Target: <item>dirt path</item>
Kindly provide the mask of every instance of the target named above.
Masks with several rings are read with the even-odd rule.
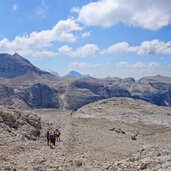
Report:
[[[33,170],[38,171],[57,171],[61,170],[66,171],[80,171],[89,171],[87,170],[97,171],[101,170],[103,164],[105,168],[111,163],[108,162],[102,164],[102,160],[98,161],[94,154],[96,153],[100,156],[102,156],[103,151],[100,147],[95,145],[96,141],[94,141],[97,137],[95,136],[96,126],[90,127],[86,120],[82,120],[75,118],[70,115],[70,111],[45,110],[36,110],[35,113],[41,117],[42,123],[42,129],[40,139],[37,141],[29,141],[19,142],[16,149],[16,142],[13,143],[10,150],[9,146],[5,146],[9,153],[15,149],[15,153],[11,156],[10,161],[5,163],[5,165],[9,165],[9,167],[15,168],[19,171],[27,170],[29,171]],[[45,134],[48,128],[52,128],[54,131],[56,127],[60,129],[61,133],[61,142],[57,143],[56,146],[48,146],[46,141]]]

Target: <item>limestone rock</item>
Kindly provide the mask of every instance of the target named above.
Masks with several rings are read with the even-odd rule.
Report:
[[[37,116],[31,113],[16,111],[18,110],[7,109],[3,107],[0,107],[0,115],[1,119],[0,123],[1,125],[0,127],[4,130],[2,131],[6,131],[10,132],[14,135],[20,134],[25,137],[29,139],[36,139],[40,134],[41,125],[41,121],[40,117]]]
[[[35,84],[28,88],[19,89],[16,95],[18,98],[23,100],[29,107],[34,108],[58,108],[60,107],[58,95],[55,90],[51,88],[44,84]]]

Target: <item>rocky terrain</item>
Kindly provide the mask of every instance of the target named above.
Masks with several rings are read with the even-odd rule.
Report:
[[[28,139],[31,140],[35,140],[40,136],[41,122],[41,118],[34,114],[30,112],[24,112],[17,110],[13,109],[13,108],[11,109],[0,106],[0,131],[1,141],[1,145],[8,140],[9,137],[12,137],[15,141],[15,139],[22,140]]]
[[[44,171],[42,170],[51,171],[103,171],[107,170],[116,171],[139,171],[143,170],[158,171],[171,171],[171,109],[167,107],[161,107],[139,100],[134,100],[130,98],[113,98],[111,99],[103,100],[84,106],[75,112],[71,111],[59,110],[54,109],[24,110],[20,111],[12,109],[0,108],[0,158],[0,170],[15,170],[20,171],[27,170]],[[57,126],[61,132],[61,141],[55,146],[47,146],[45,135],[47,128],[55,129]]]

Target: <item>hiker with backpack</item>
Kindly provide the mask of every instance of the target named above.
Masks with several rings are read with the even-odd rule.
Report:
[[[50,135],[50,145],[54,144],[53,143],[53,132],[51,130]]]
[[[57,140],[57,142],[60,142],[61,141],[60,138],[61,133],[60,133],[59,129],[56,128]]]
[[[53,145],[55,146],[57,134],[56,131],[54,131],[53,136]]]
[[[49,129],[46,134],[47,141],[47,145],[49,145],[50,139],[50,134]]]

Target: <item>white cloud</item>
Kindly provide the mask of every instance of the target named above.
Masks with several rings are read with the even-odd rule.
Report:
[[[157,62],[152,62],[148,64],[148,67],[151,68],[156,68],[160,67],[160,64]]]
[[[131,76],[135,78],[135,79],[139,79],[139,78],[149,75],[147,76],[161,75],[169,75],[167,69],[163,68],[164,67],[157,62],[151,61],[153,62],[145,63],[140,61],[132,64],[126,61],[122,61],[118,63],[117,62],[114,72],[116,76],[126,78],[124,77],[129,77]]]
[[[130,0],[132,1],[124,0],[99,0],[97,1],[88,3],[80,8],[73,8],[72,11],[78,13],[78,19],[79,21],[84,23],[87,25],[91,25],[98,26],[109,27],[120,22],[124,23],[130,26],[138,26],[144,28],[153,30],[157,30],[164,26],[166,26],[170,24],[171,20],[171,9],[170,11],[171,1],[169,0],[157,0],[153,1],[147,0],[139,1],[141,0]]]
[[[129,64],[129,63],[125,61],[122,61],[118,63],[117,62],[116,66],[122,68],[123,69],[127,69],[125,70],[130,69],[137,70],[138,69],[143,70],[143,69],[147,70],[148,68],[148,70],[152,69],[156,69],[160,67],[160,64],[157,62],[144,63],[140,61],[134,64]]]
[[[130,67],[132,67],[136,69],[141,69],[145,68],[145,64],[142,62],[138,62],[134,64],[131,66],[130,64]]]
[[[39,32],[33,32],[27,35],[21,36],[16,36],[14,40],[11,41],[6,38],[1,39],[0,42],[0,51],[3,52],[13,53],[16,52],[20,53],[22,55],[37,57],[50,56],[54,56],[55,53],[47,49],[50,47],[56,42],[60,41],[61,42],[72,42],[76,41],[76,37],[73,32],[74,31],[80,31],[82,28],[78,25],[74,19],[68,19],[66,20],[61,20],[51,29],[47,30],[43,30]]]
[[[75,56],[86,57],[90,56],[94,56],[99,49],[97,45],[93,44],[86,44],[86,45],[82,47],[77,49],[75,53]]]
[[[87,63],[82,62],[84,63],[80,62],[77,61],[72,63],[68,66],[71,68],[79,68],[90,67],[92,65]]]
[[[129,68],[129,69],[133,68],[131,69],[141,69],[145,68],[146,64],[145,66],[145,63],[141,62],[136,62],[138,63],[132,64],[132,65],[127,62],[123,61],[119,62],[118,64],[115,64],[119,67],[127,69]]]
[[[110,54],[115,54],[120,53],[131,52],[136,51],[136,47],[130,47],[128,43],[126,42],[119,42],[121,43],[117,43],[110,46],[106,49],[101,51],[100,53],[103,55]]]
[[[73,7],[71,10],[71,12],[78,13],[80,10],[80,8],[78,7]]]
[[[41,7],[37,7],[35,10],[35,12],[37,16],[41,16],[43,19],[45,16],[45,9]]]
[[[77,61],[72,63],[68,66],[71,68],[83,68],[90,67],[95,68],[99,67],[106,66],[109,64],[107,63],[102,64],[104,63],[98,63],[92,64],[94,63],[80,62]]]
[[[166,55],[170,55],[171,53],[171,41],[167,42],[162,41],[158,40],[153,40],[151,41],[146,41],[142,42],[138,49],[137,53],[141,55],[148,54],[155,54]]]
[[[98,63],[93,65],[95,66],[93,67],[100,67],[104,65],[102,63]]]
[[[88,57],[96,55],[96,54],[99,49],[97,45],[93,44],[87,44],[83,46],[75,50],[75,51],[70,47],[66,45],[61,47],[58,49],[58,53],[61,54],[66,55],[72,57]]]
[[[45,13],[48,8],[48,6],[45,2],[45,0],[42,0],[41,5],[40,3],[40,7],[39,5],[35,10],[36,15],[43,18],[45,17]]]
[[[143,42],[139,45],[135,46],[131,46],[126,42],[122,42],[114,44],[108,47],[108,48],[101,51],[100,54],[104,55],[111,54],[126,53],[131,52],[135,52],[139,55],[153,54],[158,55],[171,55],[171,41],[166,42],[158,40],[152,40],[150,41],[145,41]]]
[[[84,38],[85,38],[90,36],[91,32],[85,32],[81,35],[83,39]]]
[[[63,46],[58,49],[58,53],[61,54],[67,55],[68,56],[72,56],[73,58],[73,53],[72,48],[66,45]]]
[[[128,67],[129,66],[128,62],[122,61],[116,64],[118,67]]]
[[[13,4],[12,9],[12,11],[17,11],[18,9],[18,5],[17,4]]]

